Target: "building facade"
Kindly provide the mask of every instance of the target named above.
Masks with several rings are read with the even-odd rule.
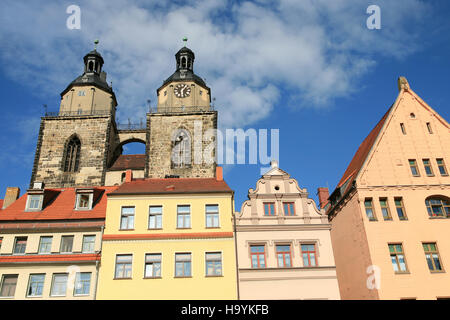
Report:
[[[450,158],[450,125],[411,89],[407,80],[402,76],[399,80],[399,94],[395,102],[362,143],[330,198],[326,208],[332,226],[331,233],[341,295],[342,299],[441,299],[450,297],[450,276],[446,270],[450,263],[450,243],[447,238],[450,227],[450,179],[448,174]]]
[[[308,190],[300,188],[296,180],[278,167],[277,163],[273,161],[272,168],[259,179],[255,189],[250,189],[248,195],[249,199],[243,203],[240,213],[236,213],[235,219],[239,280],[239,298],[260,300],[273,299],[340,299],[330,234],[330,226],[325,211],[318,209],[314,201],[308,197]]]
[[[7,207],[0,210],[0,299],[40,300],[45,299],[56,300],[61,299],[90,300],[95,299],[101,251],[101,238],[104,225],[106,209],[106,194],[116,188],[114,187],[47,189],[40,185],[36,185],[19,198],[17,190],[9,190],[9,196],[5,197]]]
[[[108,204],[105,233],[104,231],[98,294],[97,299],[190,300],[212,300],[219,299],[232,300],[237,298],[237,291],[235,246],[232,221],[233,205],[233,192],[223,180],[220,172],[216,178],[202,178],[132,179],[130,171],[126,181],[115,191],[108,195]]]

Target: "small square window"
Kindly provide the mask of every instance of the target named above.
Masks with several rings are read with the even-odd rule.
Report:
[[[79,210],[91,210],[92,208],[92,204],[93,194],[91,193],[80,193],[82,194],[77,194],[76,209]]]
[[[38,211],[42,209],[42,202],[43,196],[42,194],[38,195],[32,194],[34,195],[28,195],[27,202],[27,210],[30,211]]]
[[[61,237],[61,241],[60,252],[63,253],[70,253],[72,252],[73,242],[74,236],[63,236]]]

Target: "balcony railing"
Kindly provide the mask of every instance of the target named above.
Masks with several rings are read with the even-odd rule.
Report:
[[[111,114],[111,110],[99,110],[89,111],[80,110],[76,111],[65,111],[49,112],[45,112],[45,117],[58,117],[77,116],[107,116]]]
[[[186,113],[195,112],[205,112],[214,111],[214,106],[181,106],[179,107],[169,107],[151,108],[150,111],[151,114],[158,113],[181,113],[188,112]]]

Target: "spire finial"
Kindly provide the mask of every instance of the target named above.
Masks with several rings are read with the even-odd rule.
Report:
[[[188,39],[187,37],[183,37],[184,46],[186,47],[186,46]]]
[[[98,43],[99,45],[99,41],[97,38],[94,42],[95,45],[94,50],[98,49],[97,48]]]

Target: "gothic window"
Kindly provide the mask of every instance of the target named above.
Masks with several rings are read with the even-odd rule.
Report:
[[[171,157],[172,161],[172,168],[183,168],[191,166],[191,141],[190,136],[188,131],[183,129],[179,129],[174,136],[172,153]]]
[[[74,172],[78,171],[80,159],[80,155],[81,143],[77,136],[73,136],[75,137],[71,138],[67,145],[65,154],[64,169],[65,172]]]

